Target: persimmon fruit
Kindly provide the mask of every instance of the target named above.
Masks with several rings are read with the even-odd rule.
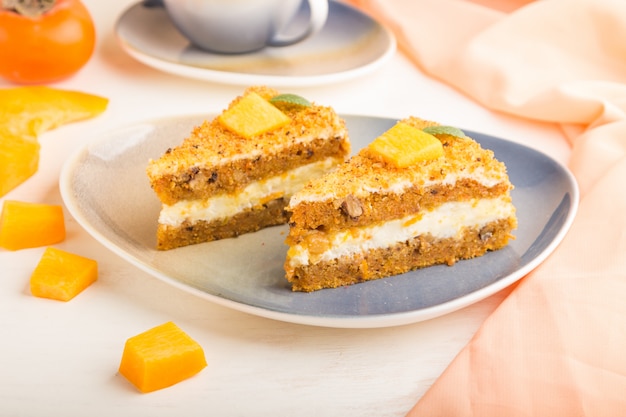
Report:
[[[88,61],[92,55],[95,47],[96,34],[93,19],[84,4],[78,0],[52,0],[37,2],[16,1],[0,3],[0,76],[14,83],[21,84],[46,84],[62,80],[71,76],[80,70]],[[29,9],[31,3],[37,5],[40,9]],[[45,3],[46,7],[41,6]]]

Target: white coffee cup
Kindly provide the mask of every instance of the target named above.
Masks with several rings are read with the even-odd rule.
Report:
[[[178,30],[195,46],[208,51],[231,54],[252,52],[268,46],[287,46],[302,41],[320,30],[325,24],[328,14],[328,0],[163,0],[167,13]],[[305,27],[294,34],[283,32],[296,15],[303,1],[307,1],[310,9],[310,17]]]

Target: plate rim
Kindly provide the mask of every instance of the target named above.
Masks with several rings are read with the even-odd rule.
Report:
[[[355,316],[317,315],[284,312],[247,304],[206,292],[177,280],[130,254],[110,240],[89,222],[78,205],[72,191],[71,182],[72,175],[82,158],[89,153],[90,148],[106,141],[107,136],[119,131],[137,126],[185,119],[210,117],[205,113],[193,113],[170,116],[158,117],[127,123],[97,134],[93,139],[74,151],[63,164],[59,179],[59,188],[62,199],[68,211],[80,226],[93,238],[122,259],[154,277],[187,293],[228,308],[252,315],[289,323],[331,328],[379,328],[405,325],[425,321],[451,313],[478,302],[510,286],[535,269],[558,247],[569,231],[578,211],[580,191],[575,177],[568,167],[543,151],[512,140],[470,130],[463,130],[470,136],[474,134],[514,144],[525,148],[546,158],[561,171],[570,186],[570,208],[561,228],[547,247],[525,265],[491,284],[448,301],[420,309],[395,313],[385,313]],[[341,118],[348,117],[387,120],[399,120],[399,118],[346,113],[340,113]]]
[[[375,24],[383,31],[388,41],[386,49],[375,59],[363,65],[353,68],[341,71],[318,75],[300,76],[256,74],[215,70],[169,61],[144,52],[132,45],[120,35],[120,26],[124,17],[133,9],[141,6],[142,0],[130,6],[121,13],[115,21],[114,33],[120,47],[132,57],[143,64],[167,73],[193,79],[235,85],[263,84],[287,87],[307,87],[338,83],[362,76],[374,71],[386,63],[397,51],[397,40],[394,34],[387,26],[382,24],[371,16],[348,4],[333,0],[328,0],[337,7],[343,7],[369,20]]]

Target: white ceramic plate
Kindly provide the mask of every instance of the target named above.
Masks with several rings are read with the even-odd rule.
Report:
[[[467,132],[506,164],[515,189],[513,195],[519,222],[516,238],[505,248],[475,259],[457,262],[453,267],[435,266],[397,276],[336,289],[306,293],[292,292],[284,276],[283,264],[287,248],[283,243],[287,226],[274,227],[239,237],[166,251],[157,251],[155,233],[160,204],[150,187],[145,171],[149,158],[157,158],[169,147],[179,144],[193,126],[199,124],[203,117],[196,115],[143,122],[116,130],[97,138],[67,161],[61,176],[61,192],[66,206],[78,222],[95,238],[123,258],[165,282],[206,299],[234,309],[265,317],[289,322],[332,327],[359,328],[392,326],[425,320],[451,312],[476,302],[510,285],[532,270],[554,250],[570,226],[577,208],[578,192],[576,182],[567,169],[546,155],[516,143],[473,132]],[[394,124],[393,119],[361,116],[345,116],[354,148],[358,150]]]
[[[149,7],[139,3],[131,7],[122,14],[116,25],[115,30],[119,43],[126,52],[139,61],[162,71],[186,77],[228,84],[243,85],[307,86],[338,82],[364,75],[378,68],[392,56],[396,47],[395,39],[391,32],[363,13],[347,5],[331,0],[328,19],[322,30],[310,38],[295,45],[279,48],[269,48],[249,54],[233,55],[213,54],[191,46],[173,25],[162,7]],[[306,10],[301,10],[298,19],[306,18]]]

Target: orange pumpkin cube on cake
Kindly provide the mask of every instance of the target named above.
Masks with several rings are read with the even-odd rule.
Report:
[[[493,152],[485,149],[458,129],[410,117],[399,122],[336,170],[310,182],[292,197],[287,209],[291,214],[287,241],[289,248],[285,264],[286,277],[294,291],[311,291],[342,286],[404,273],[412,270],[437,264],[453,265],[457,260],[473,258],[507,245],[517,224],[516,212],[510,194],[513,187],[509,180],[505,165],[494,158]]]
[[[288,217],[285,208],[291,196],[309,180],[320,176],[346,160],[350,152],[350,144],[345,123],[331,107],[311,103],[298,96],[283,94],[268,87],[251,87],[233,101],[220,115],[197,126],[179,146],[167,150],[159,159],[150,161],[147,172],[152,187],[162,203],[157,232],[157,249],[164,250],[225,238],[259,230],[265,227],[287,223]]]

